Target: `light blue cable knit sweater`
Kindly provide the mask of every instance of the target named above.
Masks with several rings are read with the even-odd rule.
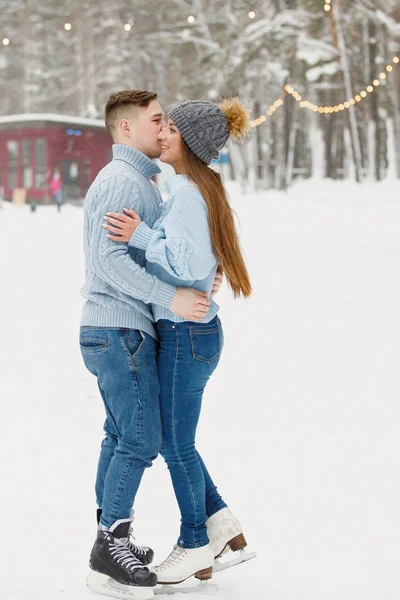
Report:
[[[107,237],[103,217],[110,211],[123,213],[123,208],[130,208],[137,212],[148,226],[152,227],[159,217],[162,199],[156,185],[151,181],[151,177],[160,171],[156,164],[142,153],[124,145],[116,144],[113,148],[113,159],[98,175],[88,191],[85,201],[84,219],[85,282],[81,292],[86,301],[83,308],[81,326],[116,327],[123,327],[141,330],[157,338],[153,324],[154,320],[150,304],[154,303],[168,309],[177,288],[166,281],[162,281],[145,270],[145,254],[143,250],[131,247],[124,243],[116,243]]]
[[[160,218],[151,226],[143,220],[132,235],[129,245],[134,248],[144,250],[146,254],[146,271],[166,283],[178,287],[192,287],[210,296],[218,264],[211,242],[206,202],[197,186],[184,175],[175,175],[165,183],[169,193],[168,200],[162,205]],[[183,322],[184,319],[172,313],[165,305],[156,302],[151,305],[155,320],[168,319],[175,322]],[[219,306],[212,300],[210,310],[201,322],[210,322],[218,312]]]

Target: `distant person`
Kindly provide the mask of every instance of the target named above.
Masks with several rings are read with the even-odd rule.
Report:
[[[58,212],[60,212],[63,199],[62,181],[61,180],[60,173],[57,171],[55,171],[52,179],[50,185],[50,192],[57,207]]]
[[[208,166],[230,138],[240,140],[250,131],[248,110],[236,99],[225,100],[219,105],[209,101],[187,101],[170,110],[168,124],[157,137],[161,145],[160,161],[172,165],[176,173],[165,183],[170,196],[162,206],[162,215],[152,226],[131,210],[125,210],[126,215],[112,213],[105,218],[110,224],[105,227],[113,233],[107,235],[115,242],[128,242],[131,249],[139,249],[145,252],[147,272],[169,285],[193,287],[207,294],[212,300],[210,309],[200,322],[178,316],[156,301],[152,306],[160,347],[157,360],[159,377],[163,442],[161,453],[167,463],[181,514],[180,535],[169,556],[154,569],[161,584],[177,584],[193,576],[202,580],[211,578],[215,560],[227,550],[241,550],[247,545],[241,526],[220,495],[196,447],[195,438],[200,415],[204,390],[219,362],[223,346],[223,333],[217,306],[212,297],[214,277],[220,265],[235,297],[251,295],[251,283],[239,245],[232,211],[220,175]],[[242,555],[240,560],[247,560],[251,555]]]

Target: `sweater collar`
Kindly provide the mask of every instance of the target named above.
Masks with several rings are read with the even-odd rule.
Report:
[[[160,173],[161,171],[155,162],[139,151],[123,144],[113,144],[112,148],[113,152],[113,160],[122,160],[133,167],[148,179],[149,179],[154,175]]]
[[[165,186],[169,194],[172,194],[178,191],[182,187],[189,184],[194,184],[186,175],[182,174],[177,174],[179,175],[174,175],[168,178],[165,182]]]

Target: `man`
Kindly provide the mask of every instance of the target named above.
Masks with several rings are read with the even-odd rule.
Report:
[[[85,299],[80,336],[81,351],[86,367],[96,376],[106,412],[105,434],[100,453],[96,483],[99,528],[97,538],[91,553],[88,583],[93,590],[107,593],[113,580],[134,598],[135,586],[150,588],[156,584],[156,575],[143,565],[152,561],[152,549],[137,547],[130,542],[129,533],[132,517],[131,509],[145,468],[150,466],[161,449],[161,430],[158,374],[156,361],[157,343],[150,303],[159,304],[188,320],[200,321],[208,311],[210,304],[205,293],[186,288],[176,288],[145,272],[145,252],[108,240],[103,227],[103,217],[108,211],[122,212],[124,208],[133,209],[150,228],[159,217],[161,196],[151,177],[160,171],[152,159],[159,157],[162,148],[158,136],[165,123],[162,110],[155,93],[133,90],[111,95],[105,109],[106,126],[113,139],[113,159],[99,174],[89,190],[85,200],[84,247],[85,251],[85,282],[82,292]]]

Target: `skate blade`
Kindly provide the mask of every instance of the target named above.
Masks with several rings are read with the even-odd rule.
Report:
[[[253,552],[248,552],[243,549],[239,551],[239,556],[231,560],[224,562],[219,559],[215,560],[213,570],[213,574],[230,568],[236,566],[240,564],[248,561],[256,557],[258,555]]]
[[[90,571],[86,581],[87,586],[92,592],[125,600],[148,600],[154,597],[154,587],[149,587],[131,586],[122,584],[114,580],[106,575],[90,569]]]
[[[195,593],[206,592],[204,593],[217,592],[218,590],[218,586],[214,584],[211,584],[207,581],[202,581],[198,584],[188,585],[183,582],[183,584],[164,584],[159,587],[154,588],[154,594],[157,595],[166,594]]]

